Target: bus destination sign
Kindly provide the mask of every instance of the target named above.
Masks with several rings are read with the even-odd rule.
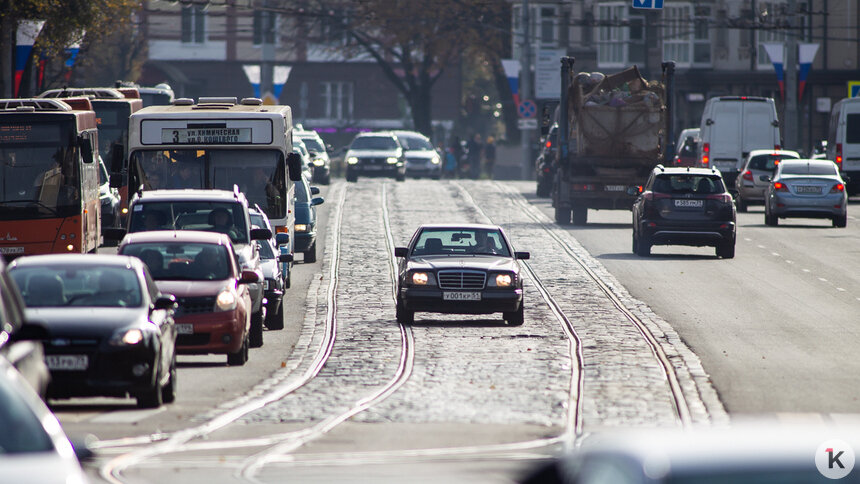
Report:
[[[251,143],[252,137],[252,128],[162,128],[162,143],[167,144],[246,144]]]
[[[4,123],[0,123],[0,143],[35,143],[56,142],[60,140],[61,126],[56,124]]]

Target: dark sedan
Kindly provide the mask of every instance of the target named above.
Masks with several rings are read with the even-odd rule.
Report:
[[[409,324],[413,322],[415,312],[427,312],[457,314],[486,314],[502,312],[509,325],[520,325],[524,322],[523,286],[518,259],[529,259],[529,252],[514,252],[500,226],[470,224],[465,225],[422,225],[413,236],[408,247],[397,247],[394,254],[400,258],[396,310],[398,323]]]
[[[173,319],[174,298],[162,295],[143,264],[136,258],[111,255],[62,254],[27,257],[15,260],[9,267],[9,272],[19,287],[27,307],[26,313],[29,324],[42,331],[47,365],[51,373],[48,398],[66,398],[76,396],[134,396],[139,407],[156,407],[175,399],[176,377],[176,330]]]
[[[295,238],[294,251],[303,253],[303,262],[311,263],[316,261],[317,252],[316,247],[316,227],[317,219],[316,206],[324,203],[324,199],[321,197],[310,198],[314,195],[319,194],[319,188],[309,186],[305,177],[302,180],[295,183],[295,228],[294,233]]]

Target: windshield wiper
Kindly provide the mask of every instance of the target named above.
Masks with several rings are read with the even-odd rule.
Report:
[[[0,206],[12,204],[31,204],[45,209],[56,216],[60,217],[59,213],[56,209],[49,206],[38,200],[10,200],[0,202]]]

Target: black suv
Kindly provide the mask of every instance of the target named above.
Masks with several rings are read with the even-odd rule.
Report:
[[[735,253],[736,215],[733,199],[727,190],[720,172],[712,168],[667,168],[659,165],[652,170],[642,192],[633,205],[633,252],[641,256],[648,256],[653,245],[715,246],[717,257],[733,258]]]

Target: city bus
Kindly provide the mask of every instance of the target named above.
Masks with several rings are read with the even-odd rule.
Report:
[[[50,253],[80,253],[95,252],[101,239],[99,189],[98,137],[96,117],[87,98],[61,100],[53,99],[0,99],[0,253],[8,260],[19,256]]]
[[[49,90],[40,94],[39,98],[62,98],[84,96],[88,96],[95,111],[99,134],[99,151],[111,174],[122,180],[118,188],[121,201],[120,209],[123,221],[127,213],[128,201],[128,175],[125,169],[128,152],[128,144],[129,116],[144,107],[137,88],[66,88]]]
[[[301,180],[301,158],[292,151],[292,118],[289,106],[264,105],[257,98],[247,98],[239,102],[234,98],[200,98],[197,103],[188,98],[178,98],[169,106],[149,106],[131,115],[129,125],[128,183],[131,191],[172,188],[208,188],[232,190],[236,184],[252,205],[260,205],[277,232],[288,234],[291,242],[294,228],[294,181]]]

